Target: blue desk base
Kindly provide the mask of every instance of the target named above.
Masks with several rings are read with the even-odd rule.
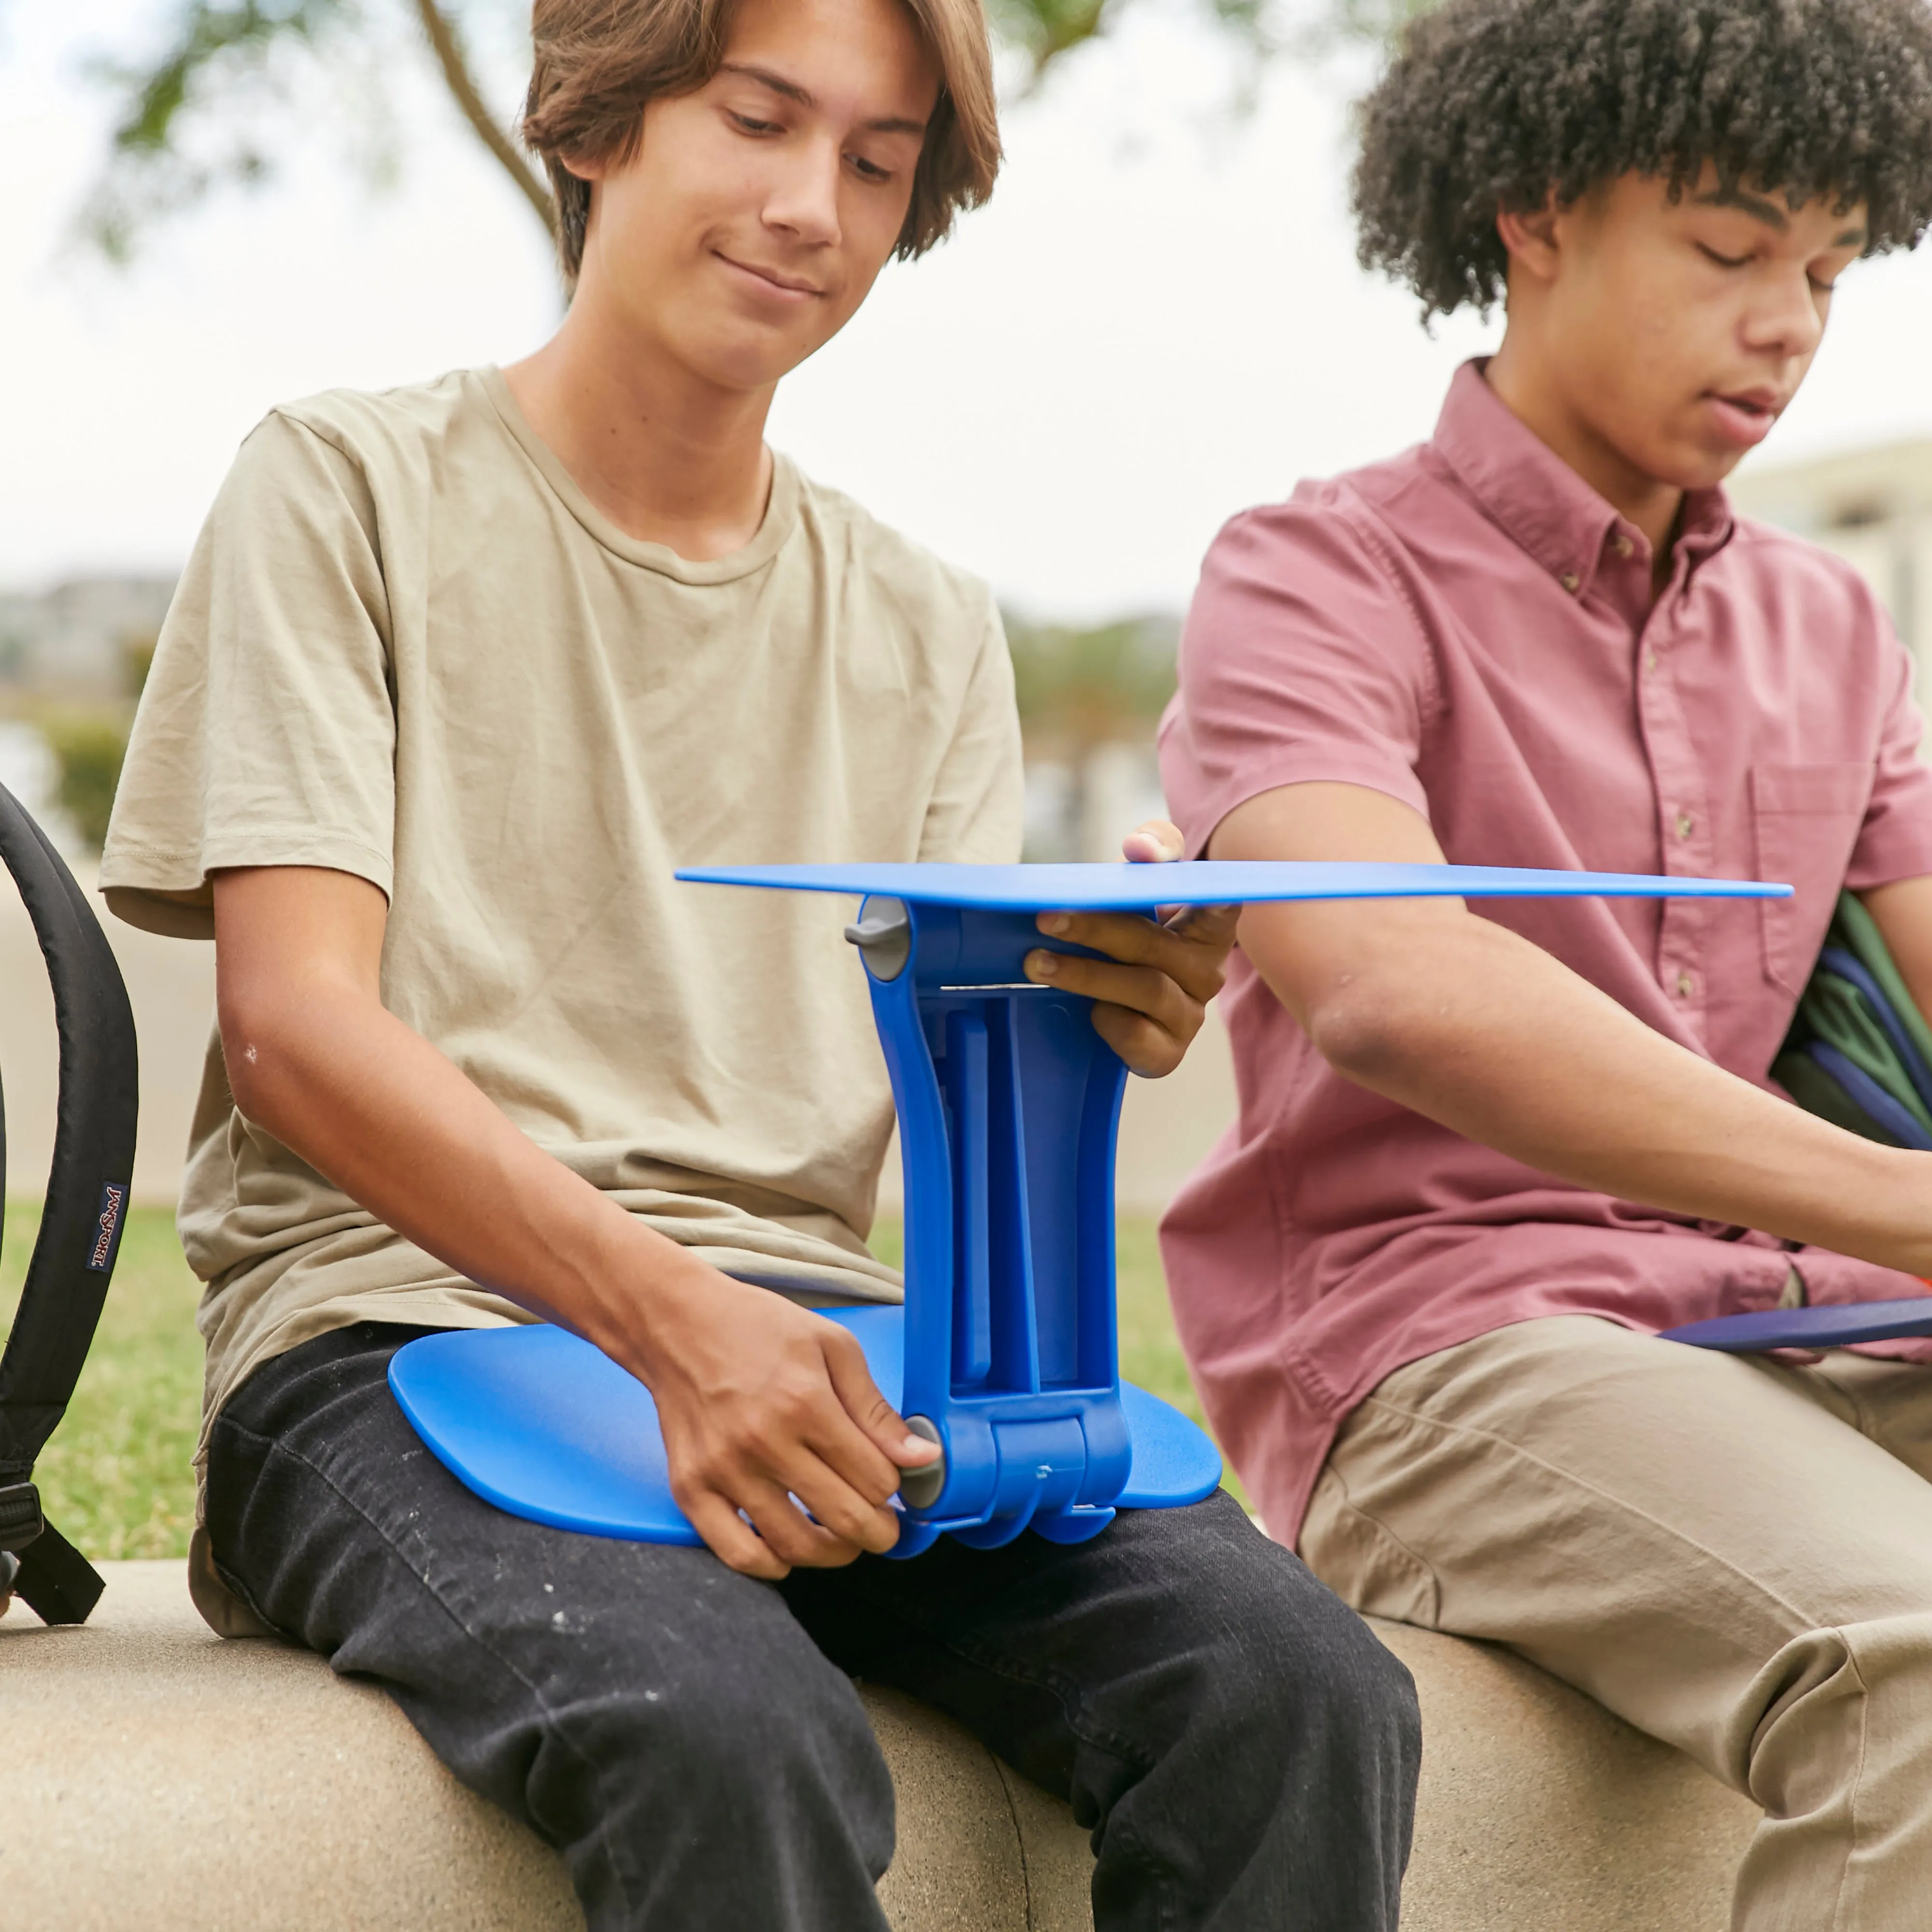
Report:
[[[700,1540],[671,1497],[658,1415],[649,1390],[593,1346],[548,1324],[450,1332],[411,1342],[392,1358],[388,1382],[409,1420],[430,1450],[470,1490],[507,1512],[561,1528],[620,1538],[696,1546]],[[1115,1508],[1167,1508],[1202,1500],[1220,1484],[1222,1460],[1205,1433],[1168,1404],[1129,1383],[1120,1388],[1133,1448],[1131,1471]],[[903,1311],[896,1306],[821,1310],[859,1338],[880,1390],[896,1408],[902,1402]],[[928,1540],[908,1534],[902,1541],[923,1549]]]

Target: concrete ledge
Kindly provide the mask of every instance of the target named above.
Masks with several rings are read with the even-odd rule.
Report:
[[[1678,1752],[1637,1732],[1582,1695],[1502,1648],[1372,1619],[1376,1634],[1408,1666],[1418,1684],[1424,1720],[1424,1758],[1415,1840],[1404,1897],[1402,1932],[1727,1932],[1732,1881],[1760,1811]]]
[[[582,1932],[583,1920],[557,1858],[531,1834],[454,1782],[379,1690],[336,1677],[319,1657],[270,1641],[222,1642],[193,1610],[178,1563],[104,1564],[108,1592],[86,1627],[48,1630],[18,1605],[0,1626],[0,1908],[8,1924],[89,1932]],[[865,1700],[899,1795],[899,1852],[880,1893],[897,1932],[1089,1932],[1090,1852],[1070,1815],[945,1720],[902,1697],[867,1690]]]
[[[378,1690],[335,1678],[320,1658],[268,1642],[221,1642],[194,1616],[178,1564],[107,1564],[108,1593],[87,1627],[47,1631],[19,1606],[0,1626],[0,1892],[8,1923],[110,1932],[581,1932],[582,1921],[556,1857],[526,1832],[456,1784]],[[1723,1932],[1730,1879],[1756,1814],[1690,1765],[1507,1653],[1396,1625],[1379,1633],[1418,1678],[1427,1737],[1421,1810],[1403,1917],[1405,1932]],[[880,1892],[896,1932],[1090,1932],[1087,1841],[1065,1808],[1016,1777],[954,1726],[907,1700],[868,1690],[866,1701],[899,1795],[899,1853]]]

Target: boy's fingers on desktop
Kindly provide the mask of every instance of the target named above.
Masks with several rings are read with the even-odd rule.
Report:
[[[1184,854],[1185,844],[1179,830],[1171,821],[1159,819],[1144,821],[1122,841],[1123,856],[1130,862],[1142,863],[1171,862],[1180,860]]]
[[[1202,1023],[1205,1006],[1166,974],[1154,967],[1132,966],[1042,952],[1028,955],[1024,964],[1029,980],[1087,996],[1095,1000],[1094,1023],[1136,1072],[1156,1077],[1176,1066]],[[1110,1024],[1102,1024],[1102,1014],[1109,1007],[1119,1010]]]
[[[1195,944],[1218,947],[1223,956],[1234,948],[1243,907],[1238,904],[1214,905],[1189,905],[1177,908],[1162,916],[1162,928],[1168,933],[1184,937]]]
[[[1160,1078],[1173,1072],[1184,1059],[1187,1043],[1141,1013],[1118,1005],[1098,1002],[1092,1010],[1091,1021],[1096,1031],[1133,1073],[1144,1078]]]
[[[1198,1026],[1203,1004],[1172,976],[1154,966],[1084,958],[1043,950],[1028,955],[1024,964],[1030,980],[1047,983],[1144,1015],[1163,1029],[1186,1038]]]
[[[1164,926],[1132,914],[1047,912],[1038,915],[1036,926],[1045,934],[1087,947],[1121,964],[1150,968],[1169,977],[1191,1000],[1204,1004],[1220,991],[1224,980],[1227,955],[1233,944],[1236,918],[1211,917]],[[1063,966],[1076,963],[1071,956],[1060,956]],[[1204,908],[1216,915],[1233,909]],[[1028,956],[1029,974],[1034,960],[1042,956]],[[1061,983],[1075,984],[1070,975]]]

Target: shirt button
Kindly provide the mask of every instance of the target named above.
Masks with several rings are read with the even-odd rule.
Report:
[[[1676,986],[1678,997],[1687,999],[1691,997],[1695,989],[1695,981],[1693,974],[1686,968],[1680,970],[1677,976]]]
[[[1658,656],[1654,649],[1646,651],[1644,660],[1644,668],[1647,671],[1654,672],[1658,669],[1659,662]]]
[[[1688,838],[1694,830],[1695,821],[1692,815],[1684,812],[1678,812],[1676,821],[1676,828],[1679,838]]]
[[[1634,554],[1634,546],[1628,536],[1620,531],[1612,537],[1612,547],[1616,554],[1620,559],[1628,560]]]
[[[1580,590],[1581,579],[1576,572],[1566,572],[1561,574],[1558,580],[1566,592],[1574,595]]]

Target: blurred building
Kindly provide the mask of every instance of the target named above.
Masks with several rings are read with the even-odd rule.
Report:
[[[74,578],[34,592],[0,592],[0,692],[8,688],[72,700],[120,701],[128,694],[129,653],[152,645],[165,614],[176,582],[171,574],[128,574]]]
[[[1730,494],[1741,511],[1799,533],[1840,555],[1861,572],[1886,604],[1918,666],[1918,689],[1922,704],[1932,699],[1932,438],[1868,448],[1741,476],[1731,484]]]

